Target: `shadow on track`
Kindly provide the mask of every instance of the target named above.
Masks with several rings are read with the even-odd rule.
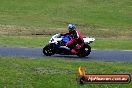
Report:
[[[45,56],[43,57],[56,58],[60,58],[58,59],[62,58],[60,59],[73,60],[88,60],[86,61],[90,60],[94,60],[92,58],[88,56],[86,57],[79,57],[75,55],[55,55],[51,56]]]

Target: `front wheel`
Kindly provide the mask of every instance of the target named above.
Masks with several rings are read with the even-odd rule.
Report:
[[[47,56],[50,56],[55,54],[55,51],[52,45],[48,44],[50,45],[46,45],[43,49],[43,54]]]
[[[87,45],[83,45],[85,46],[79,51],[77,56],[82,57],[88,56],[89,55],[91,51],[91,47],[90,46],[86,44]]]

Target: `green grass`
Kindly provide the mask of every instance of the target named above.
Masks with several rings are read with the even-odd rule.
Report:
[[[6,46],[21,47],[42,47],[46,45],[47,43],[48,45],[48,42],[50,38],[51,37],[41,37],[43,36],[39,37],[41,36],[23,37],[22,36],[20,37],[21,36],[15,37],[2,37],[1,35],[0,40],[0,46]],[[111,39],[113,38],[104,38],[106,39],[102,38],[104,39],[100,38],[97,38],[91,45],[92,49],[109,49],[113,50],[111,49],[118,50],[132,50],[132,39],[128,39],[124,38],[120,39],[119,37],[119,39],[117,38]]]
[[[19,0],[15,0],[11,1],[7,0],[0,0],[0,7],[1,5],[0,13],[1,11],[0,18],[1,19],[0,23],[5,24],[23,25],[30,26],[39,26],[46,27],[65,26],[62,22],[72,22],[82,24],[96,24],[102,26],[110,26],[110,27],[114,26],[125,27],[127,28],[132,27],[131,22],[132,24],[132,18],[131,14],[132,14],[131,10],[132,10],[131,6],[132,2],[131,0],[113,0],[109,1],[99,0],[101,1],[95,0],[71,0],[47,0],[23,0],[24,1]],[[58,21],[62,21],[61,23],[58,23]]]
[[[96,39],[92,46],[93,48],[98,49],[108,49],[113,50],[111,49],[120,50],[132,50],[132,39],[124,39],[116,38],[118,39],[115,38],[113,39]]]
[[[50,38],[48,37],[34,37],[36,36],[32,37],[27,37],[23,36],[24,37],[20,36],[15,37],[17,36],[13,37],[8,37],[4,36],[6,37],[0,37],[0,46],[11,46],[24,47],[41,47],[47,44],[48,44],[48,42]]]
[[[76,79],[77,74],[79,65],[80,66],[81,64],[83,68],[85,68],[87,74],[124,74],[124,73],[128,74],[132,74],[132,63],[120,63],[109,62],[89,61],[82,61],[77,59],[67,60],[62,59],[58,58],[27,58],[22,58],[4,57],[0,57],[0,87],[3,88],[63,88],[90,88],[114,88],[128,88],[132,87],[132,83],[128,84],[89,84],[81,86],[82,85],[77,84]]]
[[[120,32],[115,35],[126,36],[128,34],[124,32],[127,31],[131,36],[132,32],[131,31],[132,27],[131,22],[132,24],[132,6],[131,8],[132,1],[130,0],[105,0],[99,0],[101,1],[95,0],[47,0],[21,0],[0,0],[0,24],[3,25],[16,26],[20,27],[29,28],[30,30],[34,29],[38,29],[38,28],[42,30],[50,29],[54,29],[54,30],[59,28],[66,29],[68,23],[75,23],[79,25],[79,28],[83,29],[81,31],[86,28],[85,32],[85,34],[89,34],[89,31],[86,31],[86,30],[90,29],[92,32],[92,27],[96,29],[94,32],[94,33],[103,36],[101,35],[102,33],[99,29],[110,29],[114,30],[111,32],[111,30],[103,32],[105,36],[105,33],[109,33],[113,34],[116,30],[121,31],[122,34],[120,35]],[[13,29],[8,30],[11,31],[15,29]]]

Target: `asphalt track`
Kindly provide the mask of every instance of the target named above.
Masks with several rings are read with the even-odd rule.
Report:
[[[91,61],[94,60],[99,61],[103,61],[118,62],[132,62],[132,51],[128,51],[112,50],[92,50],[91,54],[87,57],[83,58],[80,58],[76,56],[70,55],[71,56],[67,55],[54,55],[50,57],[56,57],[64,59],[69,59],[73,60],[71,59],[87,60]],[[48,56],[43,55],[42,50],[42,48],[24,48],[20,47],[22,48],[16,47],[0,47],[0,56],[6,56],[21,57],[31,57],[40,58],[44,58]],[[49,56],[48,58],[50,58]]]

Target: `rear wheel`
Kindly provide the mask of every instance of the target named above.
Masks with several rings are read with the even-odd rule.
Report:
[[[55,54],[55,51],[52,45],[48,44],[50,45],[46,45],[43,49],[43,54],[47,56],[50,56]]]
[[[89,55],[91,51],[91,47],[89,45],[85,45],[85,56],[88,56]]]
[[[89,55],[91,51],[91,47],[88,45],[84,45],[84,47],[80,50],[79,51],[77,56],[82,57],[88,56]]]

